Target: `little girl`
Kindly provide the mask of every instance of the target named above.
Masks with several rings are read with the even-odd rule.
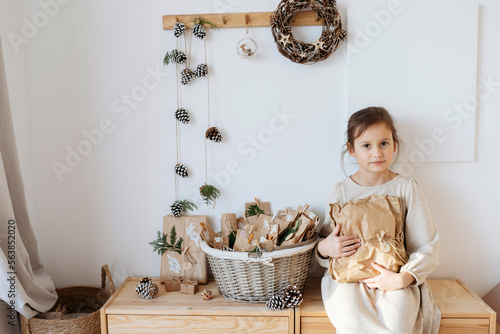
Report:
[[[329,203],[343,204],[350,201],[376,195],[387,195],[400,197],[404,218],[405,246],[409,260],[397,273],[386,269],[376,263],[371,264],[381,274],[375,277],[362,280],[357,283],[337,283],[327,271],[322,280],[322,297],[326,311],[338,334],[373,333],[421,334],[438,333],[440,320],[440,312],[433,300],[426,278],[438,265],[438,253],[439,235],[421,189],[415,180],[406,178],[390,170],[391,163],[396,160],[399,152],[400,142],[393,120],[386,109],[379,107],[369,107],[358,111],[351,116],[348,123],[347,140],[342,157],[347,153],[358,160],[359,171],[334,186],[327,199],[326,219],[320,234],[325,237],[319,242],[315,253],[316,259],[321,266],[328,268],[330,257],[346,257],[355,253],[361,241],[357,235],[339,236],[340,223],[332,231]]]

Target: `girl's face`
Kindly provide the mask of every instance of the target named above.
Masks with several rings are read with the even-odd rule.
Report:
[[[388,126],[382,123],[381,123],[370,126],[367,130],[354,140],[354,145],[352,146],[348,144],[348,151],[351,156],[357,158],[360,171],[374,173],[383,173],[387,171],[393,159],[396,148],[396,144],[394,143],[392,133]]]

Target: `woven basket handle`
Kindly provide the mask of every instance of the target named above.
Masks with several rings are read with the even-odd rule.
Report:
[[[113,294],[115,292],[115,288],[110,271],[108,265],[103,265],[101,269],[101,285],[102,289],[105,289],[106,285],[106,278],[107,278],[109,285],[110,292]]]

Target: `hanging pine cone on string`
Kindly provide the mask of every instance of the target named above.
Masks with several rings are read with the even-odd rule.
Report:
[[[284,307],[288,308],[293,307],[300,305],[303,300],[302,296],[302,292],[295,286],[289,285],[284,288],[284,289],[282,293],[282,297],[284,305]]]
[[[193,33],[196,37],[200,39],[204,39],[206,36],[206,32],[202,24],[198,23],[200,24],[195,24],[193,28]]]
[[[172,214],[175,218],[176,218],[180,217],[182,213],[184,208],[182,204],[180,202],[176,201],[170,206]]]
[[[169,65],[171,63],[183,64],[187,61],[187,57],[185,53],[183,51],[179,51],[176,49],[174,49],[166,53],[164,58],[163,63],[165,66]]]
[[[280,295],[281,294],[276,294],[270,298],[266,303],[265,305],[266,309],[271,310],[282,310],[284,307],[284,303]]]
[[[182,212],[186,212],[188,210],[193,211],[196,209],[198,209],[196,205],[190,201],[188,200],[184,200],[180,201],[176,201],[170,206],[172,214],[175,218],[179,218],[182,213]]]
[[[174,33],[175,37],[180,37],[185,31],[185,25],[181,22],[176,22],[176,24],[174,26]]]
[[[206,19],[202,17],[199,18],[195,18],[191,21],[194,23],[193,32],[193,33],[197,38],[202,39],[206,38],[206,33],[205,29],[203,25],[208,24],[212,30],[215,30],[219,28],[217,26]]]
[[[220,132],[217,128],[218,127],[210,127],[206,132],[206,138],[217,143],[221,142],[223,138]]]
[[[185,124],[189,123],[189,114],[184,108],[180,108],[176,110],[175,114],[175,118],[179,121]]]
[[[180,176],[184,178],[188,177],[188,171],[186,167],[184,165],[180,164],[176,164],[175,169],[175,173]]]
[[[181,71],[181,84],[185,85],[187,84],[193,79],[194,75],[193,71],[191,69],[187,68],[185,68],[185,69]]]
[[[187,57],[185,53],[182,51],[175,50],[174,57],[174,61],[178,64],[183,64],[187,61]]]
[[[138,283],[135,290],[137,294],[144,298],[149,299],[155,298],[158,294],[159,290],[157,284],[153,283],[151,278],[147,276],[144,276]]]
[[[196,69],[194,73],[196,77],[205,77],[208,73],[208,66],[205,64],[199,64]]]

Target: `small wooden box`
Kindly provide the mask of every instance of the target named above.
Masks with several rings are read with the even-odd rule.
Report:
[[[489,307],[473,292],[466,287],[463,282],[457,279],[447,279],[443,280],[428,280],[435,301],[442,314],[439,334],[454,334],[458,333],[477,334],[495,334],[496,320],[496,313]],[[328,318],[324,309],[321,294],[321,279],[312,279],[307,281],[304,296],[304,300],[300,307],[295,309],[296,334],[310,334],[335,333],[335,330]]]
[[[230,301],[221,296],[213,279],[201,288],[213,290],[213,300],[203,300],[200,292],[193,295],[180,293],[180,291],[168,292],[161,288],[157,298],[148,300],[140,297],[134,290],[136,285],[140,278],[133,278],[129,277],[101,309],[101,320],[102,334],[129,334],[190,333],[195,334],[218,333],[260,333],[277,334],[294,333],[294,310],[267,311],[264,304],[241,303]],[[156,284],[160,284],[160,279],[152,279]]]

